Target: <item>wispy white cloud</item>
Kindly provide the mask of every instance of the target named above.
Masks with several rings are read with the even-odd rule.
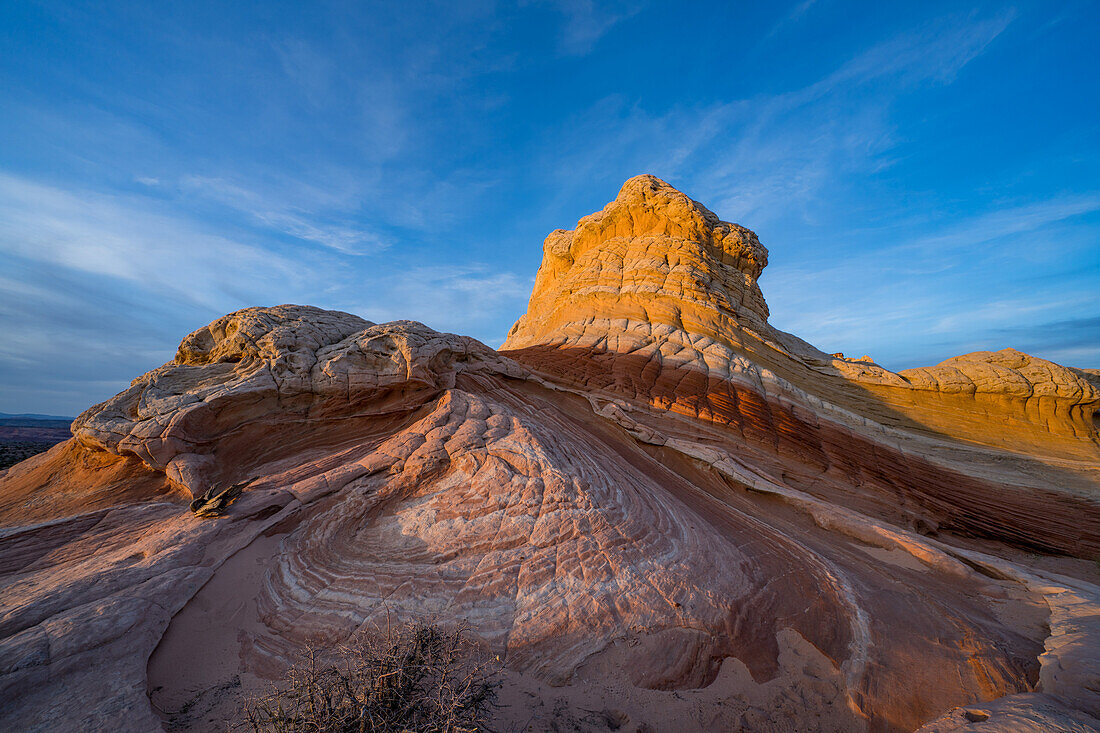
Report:
[[[205,308],[220,310],[237,300],[232,294],[257,293],[257,284],[300,283],[309,266],[299,258],[287,258],[258,245],[235,240],[158,209],[157,203],[144,198],[104,194],[86,190],[66,190],[21,177],[0,173],[0,253],[55,268],[110,278]]]
[[[165,211],[158,200],[143,196],[109,195],[85,189],[68,190],[19,176],[0,174],[0,319],[5,325],[0,350],[0,374],[5,384],[18,384],[36,401],[61,414],[72,414],[124,388],[129,380],[171,358],[180,337],[220,314],[258,303],[293,301],[322,270],[307,258],[287,258],[255,244],[214,233],[190,219]]]
[[[799,21],[818,0],[801,0],[795,3],[787,13],[782,16],[762,38],[759,45],[762,45],[773,38],[788,26]]]
[[[1017,14],[1014,10],[1008,9],[985,18],[972,17],[966,18],[951,17],[939,19],[916,30],[904,33],[874,46],[858,55],[818,82],[792,95],[797,102],[818,97],[847,84],[863,84],[887,77],[896,77],[898,82],[909,84],[931,81],[948,84],[971,61],[983,52],[993,40],[1005,30]]]
[[[376,253],[387,248],[390,244],[380,236],[361,227],[325,222],[326,214],[315,210],[309,210],[248,189],[224,179],[198,176],[186,176],[180,183],[185,189],[230,208],[249,217],[253,222],[278,232],[349,255],[366,255]],[[299,189],[299,195],[308,203],[312,192],[305,186]]]
[[[845,173],[874,173],[892,163],[886,156],[899,141],[889,114],[889,105],[905,88],[924,83],[949,84],[966,64],[978,56],[1010,23],[1014,15],[1011,11],[983,19],[945,19],[873,46],[809,86],[786,93],[726,105],[729,121],[725,137],[736,142],[722,150],[703,150],[714,162],[694,175],[705,189],[714,190],[718,204],[744,217],[790,215],[791,209],[811,202]],[[875,94],[862,94],[863,88],[887,79],[890,87]]]
[[[280,63],[281,69],[297,91],[315,107],[323,107],[329,104],[334,84],[334,79],[338,71],[333,59],[310,44],[299,38],[285,38],[272,41],[272,46]]]
[[[1036,298],[1032,296],[1000,299],[984,303],[961,312],[947,314],[933,319],[930,325],[923,332],[927,334],[953,334],[968,329],[975,331],[984,331],[992,328],[1003,329],[1017,327],[1021,324],[1030,324],[1049,321],[1081,304],[1100,303],[1100,297],[1046,297]]]
[[[1070,195],[1037,202],[1004,207],[944,223],[926,220],[913,227],[924,233],[890,235],[894,243],[875,249],[863,249],[856,255],[834,256],[826,249],[810,261],[794,264],[784,261],[771,264],[761,283],[773,312],[772,322],[828,350],[860,351],[872,343],[893,353],[897,361],[887,365],[897,368],[921,365],[967,351],[1010,346],[1048,350],[1041,355],[1054,359],[1052,342],[1041,337],[1043,323],[1069,323],[1071,314],[1083,314],[1074,323],[1100,312],[1100,296],[1089,283],[1088,266],[1074,274],[1059,276],[1059,287],[1036,287],[1029,273],[1045,271],[1051,262],[1072,261],[1090,246],[1087,233],[1083,243],[1068,234],[1081,218],[1100,211],[1100,195]],[[1056,348],[1085,347],[1094,332],[1061,330]],[[1100,356],[1100,343],[1096,343],[1093,356]]]
[[[364,317],[379,322],[402,319],[418,320],[440,331],[462,333],[473,336],[496,348],[504,341],[509,323],[501,327],[500,317],[502,313],[522,313],[533,286],[533,278],[522,277],[513,273],[475,264],[454,267],[436,266],[414,267],[394,273],[379,284],[368,301],[359,300],[349,306]]]
[[[563,53],[575,55],[583,55],[591,51],[594,46],[611,28],[641,11],[645,5],[644,1],[624,2],[620,0],[598,2],[594,0],[529,0],[523,4],[540,4],[552,6],[562,16],[564,21],[561,33],[560,47]]]
[[[719,213],[757,227],[779,218],[812,216],[811,209],[830,196],[841,178],[875,173],[894,164],[891,155],[900,139],[891,116],[891,104],[907,90],[922,84],[947,85],[1013,21],[1012,10],[986,17],[945,18],[869,47],[809,85],[788,91],[697,106],[680,106],[656,114],[620,96],[607,97],[570,120],[561,139],[548,143],[559,178],[566,182],[578,176],[618,179],[650,171],[681,185]]]
[[[933,234],[923,236],[902,245],[903,249],[921,251],[938,257],[946,251],[959,250],[966,252],[979,245],[1012,235],[1022,234],[1084,214],[1100,211],[1100,193],[1094,194],[1071,195],[1050,200],[1004,207],[968,218],[948,226]]]

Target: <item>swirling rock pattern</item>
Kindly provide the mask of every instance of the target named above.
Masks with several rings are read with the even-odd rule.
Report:
[[[753,233],[719,218],[657,178],[633,178],[604,210],[548,237],[530,309],[512,331],[504,352],[409,321],[375,325],[349,314],[298,306],[245,309],[185,337],[175,359],[77,418],[73,440],[0,475],[0,723],[7,729],[155,730],[163,724],[215,731],[237,700],[232,693],[278,675],[307,642],[339,644],[358,631],[412,618],[466,623],[507,666],[501,722],[553,730],[960,730],[982,716],[985,730],[1089,730],[1100,714],[1100,594],[1091,553],[1099,552],[1093,376],[1009,351],[968,355],[929,369],[893,374],[870,362],[829,356],[772,327],[756,281],[768,257]],[[243,494],[216,518],[197,518],[186,503],[209,490],[247,481]],[[990,420],[1009,425],[1005,442],[991,439]],[[969,423],[951,433],[951,411],[968,411]]]

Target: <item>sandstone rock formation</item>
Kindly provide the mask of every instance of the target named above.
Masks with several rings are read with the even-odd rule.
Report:
[[[666,367],[686,365],[702,373],[760,390],[764,381],[776,390],[803,393],[891,426],[896,425],[1000,447],[1027,449],[1094,461],[1096,426],[1091,419],[1100,403],[1100,391],[1086,374],[1012,350],[959,356],[934,367],[891,373],[868,358],[850,359],[825,354],[796,337],[773,328],[767,323],[768,311],[756,282],[769,256],[755,234],[735,224],[720,221],[713,213],[654,176],[639,176],[626,182],[616,199],[601,212],[581,219],[574,231],[555,230],[545,241],[543,259],[527,313],[513,326],[504,350],[580,349],[630,357]]]
[[[582,219],[574,232],[555,231],[545,240],[543,261],[527,313],[514,325],[502,350],[540,373],[588,392],[595,390],[734,428],[744,442],[765,451],[758,461],[785,454],[797,464],[815,467],[796,487],[823,492],[819,473],[847,472],[842,484],[861,486],[859,501],[879,503],[878,514],[909,524],[933,522],[1083,557],[1100,556],[1100,537],[1096,523],[1080,525],[1078,513],[1095,518],[1098,448],[1095,415],[1100,405],[1100,390],[1082,373],[1011,350],[960,356],[935,367],[893,373],[868,360],[833,357],[769,325],[757,281],[768,255],[751,232],[717,219],[710,211],[651,175],[631,179],[601,213]],[[896,453],[867,476],[866,460],[849,460],[854,453]],[[1004,484],[1026,487],[1027,491],[1004,491]],[[1002,527],[1007,515],[1021,520]],[[1045,491],[1054,482],[1061,492]]]
[[[1010,351],[966,355],[927,369],[891,373],[869,360],[834,358],[772,327],[757,281],[768,255],[753,233],[719,218],[658,178],[632,178],[606,209],[548,237],[531,304],[501,351],[409,321],[375,325],[349,314],[298,306],[245,309],[185,337],[175,359],[76,419],[73,440],[0,474],[0,719],[4,729],[219,730],[241,694],[278,675],[307,641],[338,644],[359,630],[415,617],[465,622],[506,661],[502,720],[541,730],[1094,730],[1100,721],[1100,524],[1096,376]],[[240,496],[199,517],[187,505],[209,503],[229,486]]]

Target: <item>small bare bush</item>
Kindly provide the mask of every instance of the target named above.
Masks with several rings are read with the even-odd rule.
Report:
[[[386,634],[366,635],[328,655],[311,646],[300,663],[291,668],[284,683],[269,693],[248,701],[238,729],[267,733],[480,733],[491,730],[488,725],[499,685],[500,661],[481,652],[462,628],[446,630],[432,623],[413,623]]]

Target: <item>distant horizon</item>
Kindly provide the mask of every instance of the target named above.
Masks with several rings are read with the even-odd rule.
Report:
[[[44,420],[71,420],[75,419],[75,415],[69,416],[51,415],[36,413],[12,413],[0,412],[0,419],[17,419],[21,418],[25,419]]]
[[[898,4],[804,0],[782,6],[533,0],[516,5],[485,3],[366,5],[270,3],[249,7],[200,2],[166,8],[120,2],[105,10],[78,2],[13,3],[0,9],[0,32],[9,51],[0,62],[0,314],[6,326],[0,352],[0,411],[76,416],[172,358],[182,337],[227,313],[251,306],[297,303],[352,312],[376,323],[407,318],[498,347],[527,304],[547,234],[605,206],[625,180],[642,172],[656,174],[727,220],[754,230],[772,254],[760,282],[774,325],[829,353],[866,354],[895,372],[976,351],[1011,348],[1076,368],[1100,368],[1100,93],[1095,82],[1100,6],[1082,3],[1003,2]]]

